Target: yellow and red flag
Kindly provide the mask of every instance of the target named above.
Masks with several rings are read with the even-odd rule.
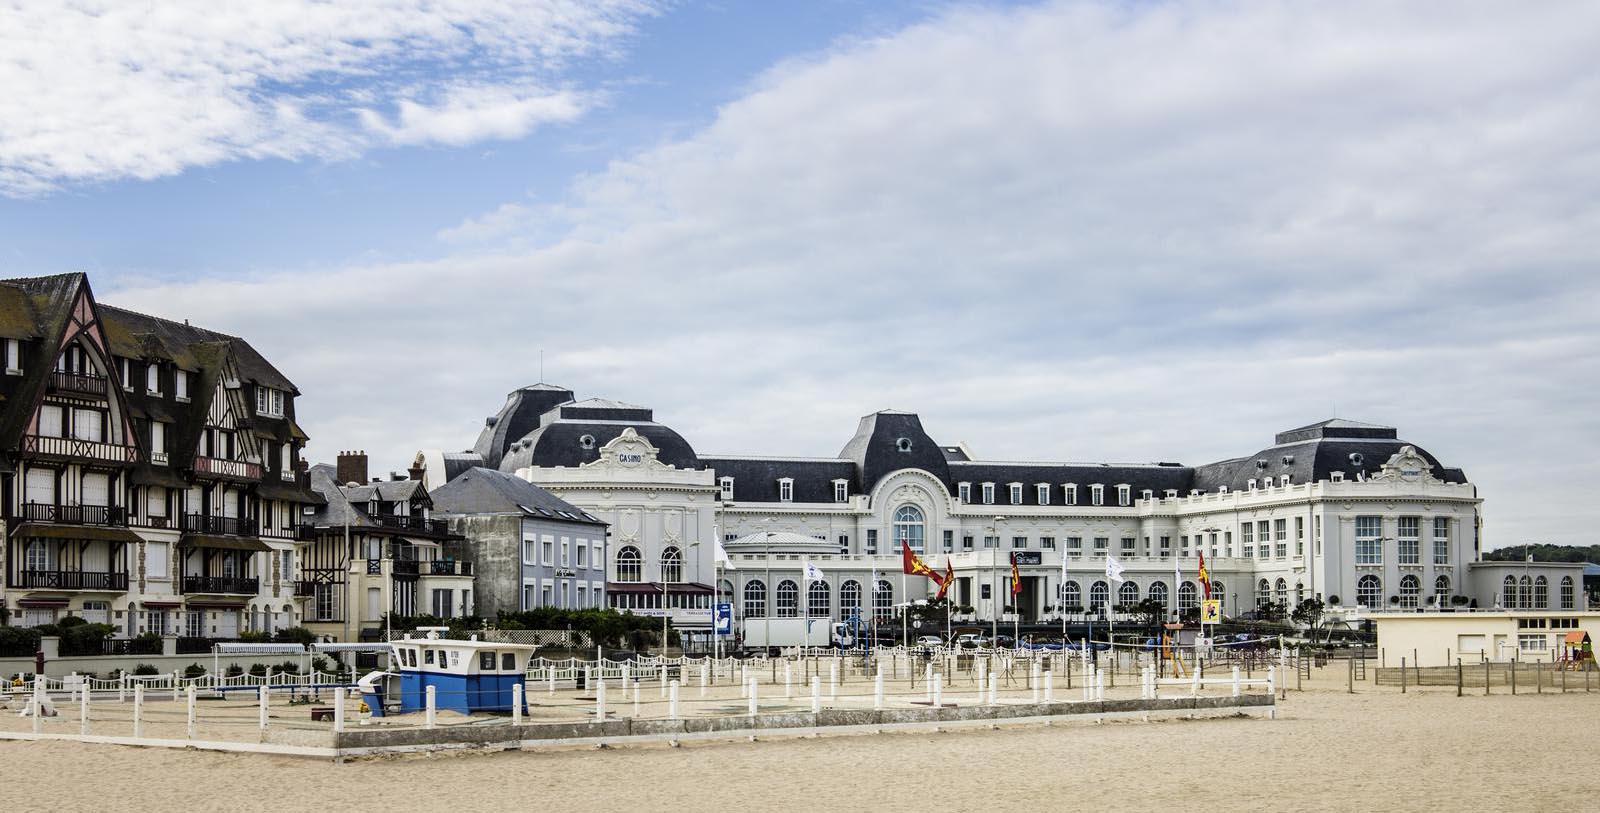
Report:
[[[939,588],[937,592],[936,599],[944,599],[948,591],[954,580],[953,566],[948,558],[947,563],[946,570],[942,578],[934,577],[939,584]]]
[[[1016,558],[1016,553],[1013,551],[1010,556],[1011,564],[1012,593],[1013,597],[1020,595],[1021,587],[1020,574]]]
[[[1203,552],[1199,552],[1199,567],[1197,577],[1203,586],[1205,593],[1205,598],[1209,600],[1211,597],[1211,588],[1208,571],[1206,567]]]
[[[903,573],[910,575],[918,575],[930,578],[937,582],[941,581],[939,574],[933,570],[914,553],[910,548],[907,540],[902,539],[903,565]]]

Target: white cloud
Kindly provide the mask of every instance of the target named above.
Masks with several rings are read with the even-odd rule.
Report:
[[[335,4],[302,0],[134,3],[46,0],[0,4],[0,178],[0,195],[34,195],[66,183],[166,176],[190,167],[248,158],[334,158],[352,155],[376,143],[453,145],[522,136],[540,124],[573,120],[594,97],[560,85],[561,70],[574,60],[610,54],[640,16],[653,12],[653,0],[504,0],[500,2],[425,2],[421,0],[370,0]]]
[[[957,10],[905,30],[777,66],[694,136],[615,161],[554,206],[514,202],[440,234],[478,247],[438,261],[103,291],[103,298],[176,315],[208,314],[218,327],[249,336],[306,391],[301,412],[320,452],[362,446],[398,467],[417,446],[465,447],[507,390],[537,378],[539,349],[547,350],[547,380],[653,407],[702,451],[829,455],[843,445],[861,413],[887,406],[919,411],[936,438],[968,441],[985,457],[1207,461],[1257,451],[1279,430],[1332,415],[1385,422],[1473,476],[1487,500],[1487,544],[1584,540],[1600,513],[1586,491],[1600,476],[1600,436],[1591,407],[1600,375],[1600,299],[1593,239],[1600,222],[1600,88],[1591,65],[1600,7],[1579,3],[1458,5],[1445,15],[1432,3],[1194,2],[1153,4],[1066,3],[1009,11]]]

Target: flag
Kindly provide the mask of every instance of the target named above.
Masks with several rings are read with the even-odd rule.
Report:
[[[1206,567],[1203,552],[1199,553],[1199,566],[1197,578],[1201,583],[1204,589],[1205,599],[1209,600],[1211,597],[1211,588],[1208,571]]]
[[[1126,580],[1121,576],[1124,568],[1114,557],[1108,554],[1106,558],[1105,574],[1107,578],[1116,583],[1121,583]]]
[[[936,599],[944,599],[948,591],[954,580],[953,566],[950,559],[947,558],[947,565],[945,573],[943,577],[939,582],[939,588],[937,592]]]
[[[1013,597],[1020,595],[1021,589],[1021,583],[1019,569],[1017,564],[1015,550],[1010,554],[1011,564],[1011,570],[1012,588],[1011,590]]]
[[[933,570],[912,551],[907,540],[902,539],[903,563],[903,573],[907,575],[918,575],[926,577],[938,582],[940,578],[937,572]]]
[[[870,583],[869,590],[870,594],[875,595],[878,590],[878,574],[875,567],[871,571]]]
[[[725,567],[732,568],[731,560],[725,548],[720,540],[714,541],[714,562]]]
[[[804,580],[809,581],[823,581],[823,574],[821,570],[811,562],[808,561],[804,563]]]

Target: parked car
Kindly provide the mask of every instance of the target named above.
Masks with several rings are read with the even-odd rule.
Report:
[[[974,633],[964,633],[957,636],[955,640],[955,646],[965,649],[975,649],[986,645],[982,635]]]
[[[941,647],[943,643],[942,639],[934,635],[923,635],[916,639],[915,645],[921,647],[926,647],[930,648]]]

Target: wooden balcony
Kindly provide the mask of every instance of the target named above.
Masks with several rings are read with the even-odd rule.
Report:
[[[107,392],[107,381],[106,377],[90,373],[78,373],[58,371],[52,371],[49,383],[50,392],[56,392],[105,396]]]
[[[74,438],[32,435],[24,435],[22,439],[22,453],[42,457],[65,459],[86,459],[131,464],[139,462],[141,454],[136,446],[84,440]]]
[[[444,520],[437,520],[411,516],[377,514],[371,517],[376,523],[383,527],[417,532],[432,535],[448,535],[448,523]]]
[[[181,591],[186,594],[243,594],[252,595],[259,592],[259,579],[253,578],[199,576],[184,576],[181,580]]]
[[[185,514],[182,518],[181,528],[184,532],[233,536],[256,536],[258,532],[255,522],[247,518],[213,516],[201,514]]]
[[[18,572],[16,588],[28,589],[80,590],[122,592],[128,589],[128,574],[124,572],[41,570],[32,570],[26,569]]]
[[[228,460],[208,457],[196,457],[194,461],[194,470],[197,474],[201,474],[247,480],[261,480],[263,468],[260,464],[247,461]]]
[[[423,572],[428,575],[451,575],[472,576],[472,563],[458,560],[433,560],[425,563]]]
[[[119,506],[68,505],[26,502],[22,505],[21,517],[23,521],[79,525],[127,526],[126,510]]]

